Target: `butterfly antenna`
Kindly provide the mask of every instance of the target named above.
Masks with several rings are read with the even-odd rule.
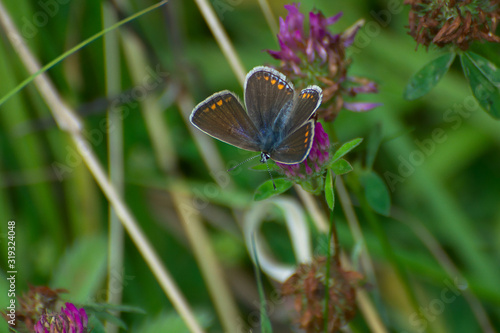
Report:
[[[268,163],[267,158],[265,161],[269,175],[273,184],[274,190],[276,190],[277,189],[272,176]]]
[[[262,155],[258,155],[251,157],[247,159],[242,162],[239,163],[231,168],[226,171],[229,172],[233,170],[239,166],[257,157],[261,156]]]

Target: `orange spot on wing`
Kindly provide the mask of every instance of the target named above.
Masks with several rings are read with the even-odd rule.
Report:
[[[218,106],[222,106],[223,102],[222,100],[219,100],[217,103]]]
[[[268,76],[263,77],[266,78],[264,79],[268,81],[269,79],[269,77]]]
[[[310,137],[306,137],[306,140],[305,138],[304,143],[307,143],[309,138]]]
[[[231,99],[231,97],[227,97],[225,100],[226,103],[230,101]]]
[[[309,135],[309,129],[305,134],[306,137],[310,136]]]
[[[278,89],[280,90],[284,88],[284,85],[282,84],[278,84]]]
[[[215,110],[216,106],[215,102],[214,104],[213,104],[209,107],[213,110]]]
[[[272,86],[273,85],[276,83],[276,79],[272,79],[271,82]]]
[[[209,108],[208,107],[204,109],[203,112],[208,112],[209,110]]]

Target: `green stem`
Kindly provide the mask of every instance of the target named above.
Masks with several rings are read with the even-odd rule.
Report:
[[[406,272],[397,258],[387,237],[376,215],[370,207],[363,193],[361,193],[358,176],[355,175],[357,185],[356,186],[355,193],[358,199],[363,212],[365,216],[380,242],[385,256],[389,261],[402,285],[415,311],[417,311],[419,305],[415,294],[411,286]]]
[[[328,240],[328,247],[326,265],[325,292],[326,291],[325,297],[324,310],[324,325],[325,333],[328,333],[328,324],[329,304],[329,300],[330,296],[329,289],[330,270],[331,252],[332,247],[331,245],[331,241],[333,238],[334,248],[335,250],[334,257],[336,264],[339,265],[339,249],[340,247],[338,241],[336,228],[334,223],[333,214],[333,210],[330,210],[330,226]]]
[[[124,251],[125,243],[124,230],[114,208],[109,206],[108,263],[107,302],[111,304],[121,304],[123,293]],[[124,190],[124,167],[123,155],[124,151],[123,134],[123,125],[121,112],[113,112],[109,109],[107,115],[110,126],[113,130],[108,133],[108,146],[109,176],[118,193],[123,196]],[[121,87],[120,56],[118,38],[117,32],[106,35],[103,39],[104,47],[104,52],[106,92],[107,97],[119,94]],[[116,15],[110,3],[102,3],[102,23],[104,27],[116,22]],[[111,321],[106,321],[105,325],[107,333],[117,333],[120,327]],[[112,314],[119,319],[120,313],[115,311]]]

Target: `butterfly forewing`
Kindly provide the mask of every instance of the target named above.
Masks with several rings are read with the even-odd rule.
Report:
[[[321,103],[322,99],[322,90],[317,86],[313,85],[306,88],[301,91],[295,99],[293,108],[288,116],[280,130],[284,137],[294,132],[297,128],[302,126],[305,122],[309,120]]]
[[[196,106],[191,115],[190,120],[192,124],[202,131],[211,136],[222,141],[243,149],[254,151],[261,151],[258,143],[259,133],[238,99],[234,94],[228,91],[222,91],[211,96]]]
[[[269,67],[258,66],[248,73],[245,83],[245,102],[248,114],[250,118],[258,129],[272,129],[276,118],[282,109],[292,107],[294,94],[293,85],[287,81],[285,76],[279,72]]]
[[[272,68],[259,66],[248,73],[244,87],[246,112],[236,95],[228,91],[222,91],[211,96],[196,106],[191,115],[190,120],[192,124],[207,134],[222,141],[243,149],[262,152],[263,160],[270,158],[277,162],[288,164],[294,164],[303,162],[309,154],[313,143],[315,123],[310,119],[322,101],[322,90],[317,86],[310,86],[304,89],[298,94],[294,93],[293,85],[287,81],[285,76]]]
[[[314,130],[315,126],[314,121],[311,120],[284,139],[278,147],[270,153],[270,157],[275,161],[285,164],[294,164],[303,162],[309,153],[311,149],[314,136]]]

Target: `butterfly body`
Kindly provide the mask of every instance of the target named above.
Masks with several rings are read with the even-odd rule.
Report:
[[[310,119],[321,103],[322,95],[321,89],[316,86],[309,86],[296,95],[291,83],[287,81],[285,76],[279,72],[269,67],[260,66],[255,68],[247,74],[244,89],[246,110],[235,94],[226,90],[212,95],[195,107],[190,117],[191,123],[205,133],[217,139],[243,149],[261,152],[263,162],[270,158],[280,163],[289,164],[301,163],[307,156],[311,148],[314,135],[314,121]]]

